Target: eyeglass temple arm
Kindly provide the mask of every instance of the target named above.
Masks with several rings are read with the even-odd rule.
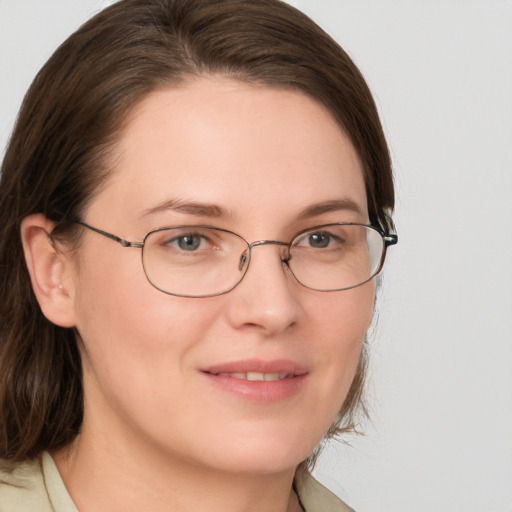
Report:
[[[112,240],[118,243],[123,247],[131,247],[142,248],[145,244],[142,242],[131,242],[121,238],[115,235],[99,229],[92,226],[82,221],[78,220],[73,220],[72,222],[76,223],[85,227],[90,230],[91,230]]]

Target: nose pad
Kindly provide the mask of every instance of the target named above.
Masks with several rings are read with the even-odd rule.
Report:
[[[249,249],[247,249],[241,254],[238,267],[238,269],[241,273],[247,264],[248,260],[248,255]]]
[[[291,261],[292,257],[292,256],[290,253],[289,247],[284,247],[281,256],[281,260],[283,264],[285,264],[289,269],[289,262]]]

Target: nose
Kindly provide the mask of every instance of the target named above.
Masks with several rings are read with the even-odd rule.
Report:
[[[252,243],[250,264],[245,277],[239,285],[227,295],[229,302],[227,309],[228,320],[235,329],[243,328],[257,330],[269,336],[284,331],[295,324],[300,317],[301,307],[298,298],[298,285],[288,269],[282,257],[283,251],[282,244]]]

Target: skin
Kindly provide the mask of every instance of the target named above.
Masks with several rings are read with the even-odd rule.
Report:
[[[375,291],[373,282],[342,292],[318,292],[301,287],[280,261],[278,246],[256,246],[248,273],[237,287],[225,295],[200,299],[169,296],[149,285],[142,268],[139,249],[125,248],[87,229],[77,251],[56,251],[43,234],[52,227],[40,214],[25,219],[23,233],[28,266],[43,313],[58,325],[75,326],[80,336],[84,373],[85,413],[82,433],[72,446],[53,455],[64,481],[80,512],[96,510],[270,511],[296,510],[298,505],[290,490],[296,466],[311,453],[331,424],[348,391],[357,366],[365,333],[371,320]],[[368,222],[362,166],[353,147],[325,108],[299,92],[255,86],[223,78],[208,77],[193,80],[180,87],[153,92],[136,107],[116,148],[110,178],[92,200],[83,220],[129,240],[141,240],[150,229],[179,224],[209,224],[235,231],[249,241],[268,239],[288,241],[299,230],[330,222]],[[300,391],[285,399],[267,403],[249,400],[213,385],[201,370],[211,365],[247,359],[271,360],[287,358],[307,369],[307,377]],[[347,200],[358,208],[335,207],[300,215],[313,205]],[[217,205],[224,213],[193,207],[189,204]],[[174,207],[147,212],[171,200]]]

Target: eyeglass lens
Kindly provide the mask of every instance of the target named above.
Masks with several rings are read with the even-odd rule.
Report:
[[[240,236],[232,232],[218,228],[195,226],[156,229],[145,237],[143,252],[143,266],[149,281],[157,288],[169,294],[194,297],[215,295],[227,292],[239,283],[247,270],[253,248]],[[306,287],[322,291],[330,291],[350,288],[366,282],[380,270],[384,249],[384,242],[380,233],[372,227],[352,224],[335,224],[322,226],[298,234],[290,243],[285,255],[283,247],[279,248],[281,256],[297,280]]]

